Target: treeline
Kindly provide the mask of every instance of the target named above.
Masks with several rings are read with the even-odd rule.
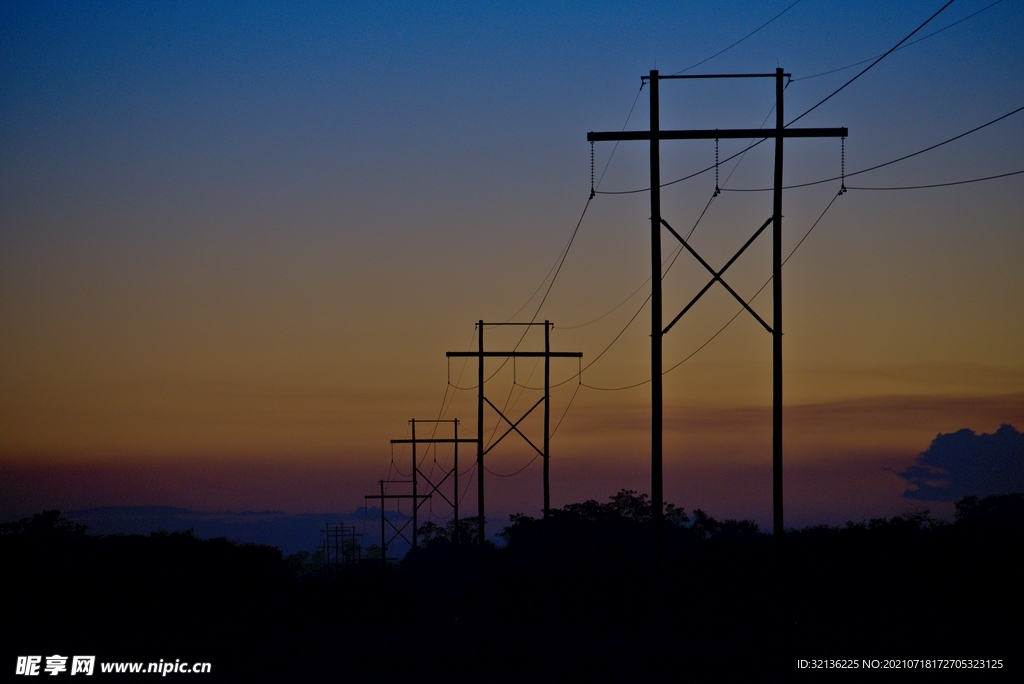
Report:
[[[502,549],[476,543],[474,519],[455,526],[424,525],[422,545],[396,566],[382,568],[377,560],[355,565],[333,577],[313,573],[308,555],[284,557],[276,548],[197,538],[190,533],[155,533],[149,536],[93,536],[52,510],[0,528],[0,548],[6,569],[4,642],[11,668],[17,655],[96,655],[99,661],[211,661],[213,681],[631,681],[650,676],[699,681],[796,679],[798,659],[972,658],[1001,659],[1010,668],[1020,643],[1021,594],[1018,554],[1024,540],[1024,494],[959,500],[953,524],[931,519],[927,513],[787,532],[783,551],[751,521],[716,520],[704,512],[667,507],[664,526],[655,528],[646,496],[623,490],[606,503],[590,501],[554,510],[546,521],[513,515]]]

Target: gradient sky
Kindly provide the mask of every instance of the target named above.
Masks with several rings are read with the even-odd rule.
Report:
[[[679,72],[737,42],[793,3],[781,2],[672,3],[5,3],[0,13],[0,496],[4,515],[99,505],[161,504],[204,509],[350,510],[390,471],[389,439],[408,436],[408,419],[443,416],[462,418],[464,437],[475,430],[475,393],[446,387],[475,383],[475,365],[446,362],[445,351],[473,350],[475,321],[531,320],[541,299],[533,295],[572,234],[591,189],[588,131],[622,129],[647,71]],[[851,191],[837,200],[784,270],[787,523],[835,522],[909,510],[900,471],[940,433],[1024,422],[1024,175],[971,185],[898,192]],[[915,38],[977,15],[893,54],[800,122],[800,126],[847,126],[846,169],[859,170],[941,142],[1024,105],[1024,2],[957,0]],[[746,314],[666,378],[666,499],[688,508],[770,522],[771,338]],[[690,73],[790,71],[786,120],[808,109],[864,67],[803,79],[884,53],[944,3],[801,1],[761,31]],[[596,197],[537,319],[554,322],[553,347],[594,359],[625,326],[649,290],[649,197],[641,193]],[[596,391],[571,380],[552,393],[555,421],[573,402],[552,443],[553,504],[607,497],[621,487],[648,489],[650,385],[622,391]],[[939,149],[848,181],[849,186],[907,186],[975,178],[1024,169],[1024,112]],[[662,84],[662,127],[758,127],[774,106],[771,81],[675,82]],[[713,265],[723,264],[772,211],[770,193],[725,193],[713,201],[692,242]],[[649,309],[582,378],[592,387],[617,387],[649,380]],[[713,336],[739,307],[717,286],[665,339],[665,366],[673,366]],[[647,145],[603,143],[594,150],[602,192],[647,187]],[[785,182],[799,183],[839,174],[839,140],[788,141]],[[837,182],[785,192],[785,251],[792,249],[838,192]],[[688,232],[715,189],[712,173],[663,190],[665,220]],[[540,509],[539,462],[517,476],[487,480],[495,514]],[[764,188],[771,183],[771,147],[765,144],[721,168],[723,188]],[[713,142],[682,141],[663,144],[662,179],[677,179],[714,163]],[[541,369],[521,362],[494,377],[488,394],[522,410],[540,395],[511,384],[540,385]],[[704,270],[683,254],[665,279],[665,316],[670,319],[706,281]],[[729,284],[748,297],[770,276],[769,243],[763,238],[728,273]],[[530,462],[527,448],[510,443],[488,462],[495,473],[509,474]],[[628,128],[647,127],[647,89],[636,100]],[[487,329],[487,347],[514,346],[514,332]],[[554,362],[555,381],[574,375],[576,361]],[[772,307],[767,289],[753,304],[767,319]],[[744,141],[722,141],[723,158],[743,149]],[[394,452],[407,473],[408,453]]]

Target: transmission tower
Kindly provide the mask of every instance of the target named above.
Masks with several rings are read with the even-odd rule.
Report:
[[[641,79],[650,85],[650,126],[648,131],[589,132],[588,141],[648,140],[650,147],[652,304],[651,339],[652,425],[652,514],[657,521],[662,520],[664,512],[662,461],[663,439],[662,338],[675,323],[714,282],[719,282],[771,333],[773,340],[773,520],[775,538],[780,545],[784,535],[782,482],[783,444],[782,305],[782,199],[784,138],[848,137],[848,128],[786,128],[784,121],[784,79],[790,77],[779,67],[774,73],[747,74],[674,75],[660,76],[656,69]],[[773,208],[771,217],[720,271],[712,269],[661,216],[660,142],[664,140],[705,139],[769,139],[775,140]],[[774,129],[665,130],[660,129],[659,84],[662,79],[731,79],[774,78],[776,94],[776,124]],[[721,275],[770,222],[773,227],[773,322],[771,326],[761,319],[740,296],[721,279]],[[666,328],[662,327],[661,230],[664,225],[712,274],[712,281]]]
[[[418,531],[418,511],[422,501],[417,497],[419,477],[422,477],[430,488],[428,494],[437,493],[453,510],[455,530],[455,542],[458,543],[459,508],[458,465],[459,443],[477,443],[475,438],[458,438],[458,419],[417,420],[410,419],[411,439],[393,439],[390,444],[411,444],[412,454],[412,474],[413,516],[412,547],[417,549]],[[444,472],[442,478],[435,483],[430,480],[430,475],[422,472],[419,466],[417,444],[454,444],[452,468]],[[416,423],[453,423],[453,438],[416,438]],[[453,495],[450,500],[439,488],[450,476],[453,481]]]
[[[425,498],[430,498],[430,495],[402,494],[387,494],[385,485],[392,484],[402,485],[412,483],[411,481],[401,480],[379,480],[380,494],[365,495],[364,500],[379,500],[381,515],[381,564],[386,567],[387,561],[387,545],[400,537],[412,546],[412,541],[404,535],[404,531],[412,521],[412,517],[399,527],[387,518],[386,509],[386,501],[391,500],[398,502],[404,499],[411,499],[414,503]],[[393,533],[389,539],[387,535],[389,525]]]
[[[485,540],[484,471],[484,456],[513,431],[541,456],[543,463],[543,514],[545,518],[550,514],[549,462],[550,450],[550,364],[551,358],[582,358],[582,352],[553,352],[550,348],[550,332],[552,325],[547,319],[542,323],[489,323],[479,320],[477,324],[478,351],[474,352],[447,352],[447,358],[459,357],[478,358],[477,465],[478,507],[478,528],[479,544],[483,544]],[[485,358],[544,358],[544,395],[515,422],[485,396]],[[484,351],[484,326],[535,326],[544,325],[544,351]],[[544,431],[542,447],[537,447],[519,428],[519,424],[531,413],[542,404],[544,412]],[[484,443],[484,414],[485,404],[490,406],[509,427],[499,438],[486,447]]]

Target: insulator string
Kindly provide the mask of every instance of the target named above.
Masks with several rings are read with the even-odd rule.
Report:
[[[713,196],[714,197],[718,196],[721,191],[719,185],[719,140],[717,137],[715,140],[715,190]]]
[[[847,189],[845,185],[845,137],[841,137],[841,186],[839,194],[843,194],[847,192]]]
[[[593,199],[596,195],[594,183],[595,173],[594,154],[594,141],[591,141],[590,161],[591,189],[590,195],[590,199]]]

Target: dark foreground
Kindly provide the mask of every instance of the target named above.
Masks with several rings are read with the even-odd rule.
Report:
[[[277,549],[176,534],[95,537],[51,513],[3,526],[0,542],[5,569],[2,679],[33,680],[13,675],[18,655],[79,655],[96,655],[97,661],[210,662],[211,674],[166,676],[197,681],[365,682],[758,681],[882,679],[884,666],[925,668],[920,659],[935,661],[929,669],[890,671],[896,680],[1003,679],[1020,669],[1024,495],[961,500],[956,524],[937,523],[922,515],[788,533],[783,554],[749,522],[718,522],[697,511],[692,521],[675,508],[661,532],[652,528],[645,499],[623,491],[608,504],[589,502],[557,510],[547,522],[517,518],[507,531],[505,549],[473,546],[467,530],[457,547],[449,530],[429,529],[430,542],[395,569],[367,562],[330,578],[313,572],[308,559],[283,557]],[[109,680],[153,680],[155,674],[120,674]],[[1001,660],[1002,670],[965,672],[964,666],[992,665]],[[813,670],[834,665],[857,666],[854,672]]]

